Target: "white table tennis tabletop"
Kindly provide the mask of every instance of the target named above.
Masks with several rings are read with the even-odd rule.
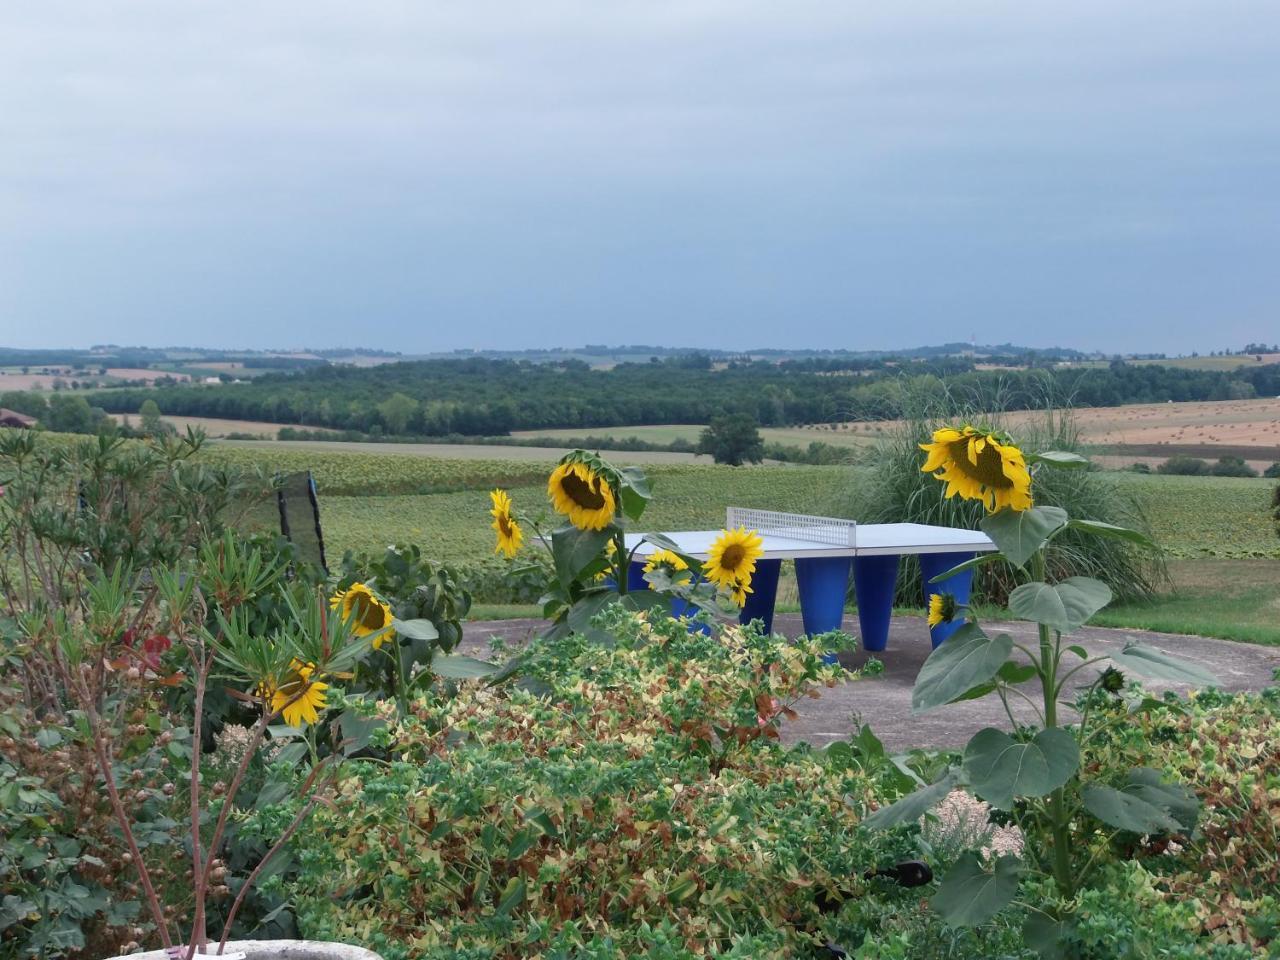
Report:
[[[784,559],[991,551],[996,547],[986,535],[978,531],[910,523],[860,524],[856,527],[853,546],[836,545],[765,532],[761,533],[764,551],[762,559]],[[721,534],[721,530],[664,531],[665,536],[676,544],[680,552],[698,559],[706,559],[711,544]],[[651,543],[642,541],[643,534],[633,533],[626,536],[628,552],[634,550],[637,557],[644,557],[661,548]]]

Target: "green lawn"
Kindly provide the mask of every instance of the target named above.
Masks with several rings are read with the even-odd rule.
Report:
[[[1252,642],[1280,644],[1280,544],[1268,511],[1274,483],[1263,480],[1183,477],[1113,473],[1107,479],[1140,495],[1156,538],[1171,559],[1172,593],[1150,604],[1129,604],[1107,610],[1096,619],[1098,624],[1210,635]],[[329,550],[335,557],[347,549],[376,551],[397,540],[418,543],[429,557],[467,562],[492,555],[488,492],[493,486],[508,486],[521,513],[546,512],[543,466],[535,462],[462,460],[295,450],[273,466],[314,468],[320,485],[322,518]],[[693,465],[659,465],[648,468],[656,497],[642,526],[651,529],[711,528],[721,524],[728,504],[819,514],[833,510],[859,476],[857,468],[797,466],[726,467]],[[780,610],[795,605],[794,582],[785,577],[779,593]],[[531,608],[479,608],[476,612],[494,616],[530,615]],[[248,449],[220,450],[218,457],[241,462],[255,457]]]
[[[1217,637],[1253,643],[1280,645],[1280,559],[1209,559],[1175,561],[1169,567],[1174,586],[1169,595],[1145,604],[1132,603],[1104,609],[1091,622],[1101,626],[1125,627]]]

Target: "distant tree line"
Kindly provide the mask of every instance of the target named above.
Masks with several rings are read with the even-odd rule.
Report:
[[[980,370],[962,357],[897,364],[875,361],[857,371],[820,370],[821,361],[731,363],[721,368],[695,355],[596,369],[576,360],[540,364],[481,358],[403,362],[368,368],[325,366],[289,373],[268,373],[248,383],[97,391],[92,400],[111,413],[135,413],[146,398],[155,399],[166,415],[205,416],[404,436],[498,436],[514,430],[597,428],[648,424],[705,423],[724,413],[745,413],[761,426],[786,426],[899,417],[914,395],[950,395],[969,407],[1006,410],[1033,409],[1066,401],[1078,406],[1240,399],[1280,394],[1280,365],[1251,366],[1234,371],[1209,371],[1113,362],[1107,367]]]

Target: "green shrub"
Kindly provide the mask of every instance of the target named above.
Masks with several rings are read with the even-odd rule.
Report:
[[[1170,475],[1197,476],[1210,475],[1210,467],[1206,460],[1184,455],[1176,455],[1168,459],[1157,467],[1157,472]]]
[[[1210,472],[1213,476],[1234,477],[1256,477],[1260,475],[1240,457],[1230,456],[1223,456],[1211,467]]]
[[[923,401],[920,415],[905,420],[883,439],[868,471],[861,471],[839,508],[862,523],[910,522],[974,529],[986,513],[981,502],[944,498],[942,485],[920,469],[925,458],[918,444],[928,441],[936,427],[964,421],[963,413],[943,419],[928,411],[947,409],[944,401]],[[1106,582],[1120,601],[1152,598],[1167,578],[1161,556],[1117,540],[1090,537],[1071,531],[1057,538],[1048,557],[1049,571],[1057,580],[1073,575],[1091,576]],[[1096,471],[1082,470],[1042,470],[1035,475],[1035,502],[1062,507],[1074,518],[1109,523],[1145,532],[1150,532],[1140,501]],[[1024,449],[1078,451],[1081,442],[1070,413],[1048,413],[1041,422],[1020,428],[1015,438]],[[1002,604],[1016,582],[1002,565],[990,565],[974,572],[975,599]],[[899,574],[896,603],[919,607],[924,600],[917,562],[908,557]]]
[[[342,785],[342,799],[294,851],[304,868],[293,891],[305,935],[367,943],[391,957],[634,956],[661,940],[660,957],[710,952],[776,957],[835,933],[814,901],[819,890],[855,899],[871,886],[863,875],[910,852],[902,837],[869,837],[857,828],[858,812],[873,802],[878,781],[855,764],[833,762],[805,746],[787,750],[776,744],[776,725],[799,699],[837,679],[842,671],[821,661],[830,638],[792,644],[735,626],[715,636],[689,631],[683,622],[614,610],[598,621],[615,639],[611,649],[571,635],[538,644],[527,663],[525,689],[466,688],[452,701],[417,700],[412,718],[385,731],[386,762],[367,765]]]
[[[1280,478],[1280,461],[1279,461],[1272,464],[1263,471],[1262,476],[1266,478],[1273,479]]]

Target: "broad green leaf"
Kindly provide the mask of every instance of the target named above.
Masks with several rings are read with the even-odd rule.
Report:
[[[992,872],[985,871],[976,853],[966,851],[958,860],[942,881],[930,904],[950,927],[973,927],[984,923],[1012,901],[1018,890],[1022,863],[1014,856],[1002,856],[996,862]]]
[[[1179,824],[1183,830],[1189,832],[1195,827],[1200,812],[1200,802],[1194,791],[1184,784],[1163,782],[1159,771],[1140,767],[1130,770],[1125,792],[1144,800],[1167,811]]]
[[[1009,596],[1008,609],[1018,618],[1044,624],[1060,632],[1066,633],[1086,623],[1091,616],[1110,602],[1113,594],[1106,584],[1092,578],[1076,576],[1055,584],[1036,582],[1023,584],[1014,589]]]
[[[1083,801],[1085,809],[1099,820],[1111,826],[1139,834],[1180,831],[1180,824],[1168,810],[1142,797],[1101,784],[1091,783],[1083,788]]]
[[[1035,667],[1029,664],[1011,660],[1007,660],[1000,668],[994,679],[977,685],[950,702],[954,703],[978,699],[996,690],[998,685],[997,681],[1003,682],[1011,686],[1016,686],[1036,676],[1037,672]]]
[[[353,754],[369,746],[375,731],[386,727],[386,721],[379,717],[365,717],[350,709],[342,712],[338,719],[342,738],[342,752],[347,755]]]
[[[1003,810],[1012,810],[1015,798],[1043,796],[1066,783],[1079,767],[1079,750],[1075,738],[1060,728],[1043,729],[1029,742],[1019,742],[997,728],[985,728],[971,739],[965,750],[963,764],[972,790],[982,799]]]
[[[650,483],[643,470],[636,466],[628,466],[619,471],[622,480],[621,495],[621,503],[624,514],[632,520],[639,520],[652,496]]]
[[[927,581],[931,584],[941,583],[956,575],[1002,559],[1002,555],[998,552],[984,552],[939,574]]]
[[[616,530],[610,526],[602,530],[580,530],[575,527],[566,525],[554,531],[551,535],[553,560],[558,578],[563,582],[574,580],[587,566],[599,557]]]
[[[989,536],[1006,559],[1018,567],[1023,567],[1029,558],[1054,534],[1066,526],[1069,518],[1067,512],[1061,508],[1048,506],[1037,506],[1024,511],[1016,511],[1006,508],[983,519],[980,524],[981,530]]]
[[[1029,680],[1037,675],[1037,669],[1030,664],[1009,660],[1002,665],[997,675],[1000,680],[1011,686],[1016,686]]]
[[[506,885],[500,898],[495,912],[498,917],[505,917],[522,904],[526,897],[526,884],[523,877],[516,876],[510,879]]]
[[[453,654],[449,655],[439,655],[433,658],[429,669],[438,676],[450,679],[477,679],[491,676],[497,673],[499,669],[498,665],[464,655]]]
[[[1153,543],[1146,535],[1131,529],[1099,521],[1073,519],[1067,524],[1070,528],[1093,534],[1124,540],[1143,546],[1154,547]]]
[[[959,773],[953,767],[941,779],[899,799],[888,806],[880,808],[862,821],[862,825],[872,830],[885,830],[903,824],[915,822],[945,798],[959,783]]]
[[[574,632],[585,632],[590,626],[592,619],[606,607],[620,599],[619,594],[612,590],[602,588],[579,599],[571,608],[567,617],[567,624]]]
[[[439,631],[431,620],[423,619],[403,620],[393,619],[392,626],[397,633],[410,639],[426,641],[434,640],[439,638]]]
[[[1091,463],[1087,458],[1076,453],[1065,451],[1044,451],[1039,453],[1027,455],[1026,460],[1029,464],[1040,462],[1058,467],[1071,468],[1079,468],[1086,467]]]
[[[923,712],[951,702],[995,675],[1012,650],[1012,639],[1004,633],[992,638],[987,637],[976,624],[970,622],[965,624],[930,653],[918,674],[912,693],[912,708],[915,713]]]
[[[1209,686],[1218,684],[1219,680],[1214,674],[1196,664],[1170,656],[1159,649],[1135,643],[1129,643],[1118,653],[1109,654],[1109,658],[1121,668],[1145,677],[1189,684],[1197,686]]]
[[[36,743],[42,748],[49,749],[61,743],[63,738],[60,732],[55,729],[48,727],[43,727],[38,730],[35,737]]]
[[[1056,920],[1044,913],[1030,913],[1024,922],[1022,930],[1025,945],[1035,951],[1042,960],[1063,960],[1066,956],[1063,942],[1070,929],[1068,921]]]

